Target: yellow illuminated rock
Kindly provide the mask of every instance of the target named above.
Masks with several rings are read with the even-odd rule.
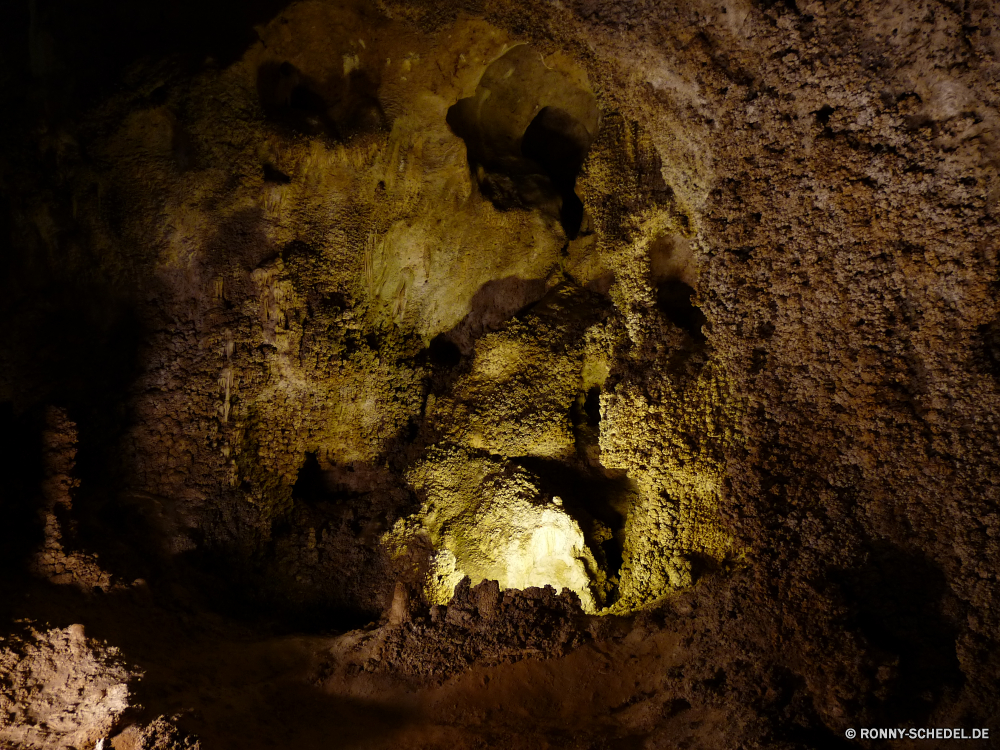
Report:
[[[426,499],[419,514],[398,524],[389,538],[392,542],[405,544],[409,535],[426,534],[438,550],[428,592],[435,602],[445,604],[450,599],[456,582],[468,574],[474,584],[484,580],[497,580],[503,589],[552,586],[558,591],[565,587],[577,593],[585,610],[594,611],[596,607],[589,580],[597,565],[588,549],[579,525],[562,508],[560,498],[544,497],[530,473],[497,459],[456,449],[432,451],[429,457],[410,472],[409,480]]]

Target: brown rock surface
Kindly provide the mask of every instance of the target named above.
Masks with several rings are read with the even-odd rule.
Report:
[[[82,624],[75,624],[65,628],[41,632],[29,627],[19,635],[9,635],[0,642],[0,679],[4,688],[0,698],[0,740],[6,747],[91,747],[110,733],[129,704],[128,681],[138,676],[122,666],[117,648],[104,647],[87,638]]]
[[[850,727],[1000,727],[1000,510],[1000,271],[997,264],[998,9],[990,3],[762,1],[480,2],[151,3],[84,12],[66,0],[34,1],[1,30],[0,299],[7,322],[0,344],[0,423],[6,433],[0,515],[0,742],[19,748],[339,747],[362,748],[837,748]]]

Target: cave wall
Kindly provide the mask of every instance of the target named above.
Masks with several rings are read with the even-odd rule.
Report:
[[[796,725],[839,729],[848,719],[954,721],[995,716],[997,660],[998,339],[995,9],[988,3],[593,3],[299,3],[262,12],[253,34],[232,50],[183,64],[153,53],[119,69],[120,84],[79,103],[57,85],[72,57],[43,41],[68,33],[43,12],[25,53],[38,70],[4,75],[21,113],[5,115],[11,144],[0,162],[6,327],[0,393],[12,428],[51,444],[53,413],[74,445],[73,500],[35,534],[62,546],[48,578],[82,588],[128,586],[173,565],[212,563],[252,599],[353,626],[387,612],[398,588],[442,606],[461,577],[518,579],[505,559],[535,543],[532,528],[553,524],[546,554],[567,561],[551,583],[572,582],[586,609],[626,615],[689,593],[701,608],[673,610],[656,627],[691,628],[691,673],[671,688],[726,707],[737,700],[768,713],[789,689],[804,696],[787,718],[745,730],[792,742]],[[566,177],[523,142],[541,107],[566,111],[581,154]],[[19,474],[2,512],[47,501]],[[66,578],[67,562],[96,560],[104,567]],[[142,539],[141,555],[122,538]]]

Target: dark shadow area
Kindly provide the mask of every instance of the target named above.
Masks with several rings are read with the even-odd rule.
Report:
[[[856,750],[857,745],[847,740],[836,732],[828,728],[817,719],[810,727],[792,726],[782,733],[782,738],[793,743],[797,747],[810,748],[814,750]]]
[[[360,70],[354,70],[347,76],[343,85],[346,90],[345,95],[334,105],[334,116],[344,137],[349,138],[359,135],[386,132],[391,129],[391,124],[377,95],[379,83],[371,78],[367,72]]]
[[[139,60],[168,60],[165,70],[182,75],[198,70],[208,62],[223,67],[230,65],[258,38],[253,27],[272,18],[288,4],[288,0],[219,0],[209,3],[192,0],[149,0],[138,3],[101,0],[84,4],[75,0],[39,0],[9,4],[12,15],[3,26],[11,31],[10,58],[4,61],[16,71],[16,78],[31,83],[24,94],[45,116],[59,119],[70,116],[71,110],[86,106],[117,88],[124,71]]]
[[[686,332],[698,343],[705,341],[706,337],[702,329],[708,320],[694,302],[695,292],[693,285],[697,277],[697,262],[689,241],[683,234],[661,234],[649,244],[648,251],[650,278],[656,289],[657,307],[669,321]]]
[[[604,471],[600,461],[600,426],[601,422],[600,405],[600,387],[595,385],[585,393],[579,393],[571,409],[570,414],[578,460],[591,469],[597,471]]]
[[[446,342],[452,344],[463,355],[471,354],[476,340],[485,334],[500,329],[502,325],[533,305],[544,297],[547,291],[546,279],[527,279],[511,276],[501,279],[487,282],[476,292],[469,304],[469,311],[463,319],[451,329],[435,338],[442,341],[436,346],[440,350]]]
[[[197,161],[197,146],[190,134],[179,121],[174,121],[173,132],[171,143],[171,154],[178,171],[185,172],[195,168]]]
[[[1000,319],[989,323],[981,325],[977,328],[978,350],[975,355],[981,370],[991,376],[995,381],[1000,382]]]
[[[215,233],[204,245],[204,266],[220,274],[225,273],[224,303],[237,303],[248,297],[260,295],[258,289],[248,272],[263,266],[281,255],[280,251],[267,235],[262,211],[258,206],[239,210],[222,222]]]
[[[569,113],[556,107],[544,107],[535,117],[523,135],[521,149],[523,156],[537,164],[548,178],[561,199],[560,221],[568,238],[573,240],[578,236],[583,221],[584,207],[575,190],[576,181],[593,140],[584,126]]]
[[[550,287],[545,279],[522,279],[515,276],[487,282],[477,291],[470,302],[468,314],[450,330],[437,335],[426,350],[419,355],[417,362],[430,364],[433,372],[429,385],[429,393],[444,393],[461,373],[468,367],[478,339],[484,335],[501,329],[511,320],[537,316],[542,323],[560,329],[568,339],[582,334],[586,328],[607,316],[611,309],[610,301],[601,294],[570,283],[563,283]]]
[[[0,346],[8,390],[15,400],[6,434],[14,437],[14,448],[2,457],[12,462],[4,472],[12,492],[0,489],[0,511],[5,523],[11,518],[20,535],[3,546],[10,556],[23,556],[21,545],[37,549],[41,521],[29,518],[39,512],[44,420],[41,416],[47,406],[65,409],[76,430],[72,476],[80,484],[71,491],[72,509],[56,508],[64,550],[99,554],[101,566],[127,581],[148,574],[156,546],[151,545],[149,527],[137,504],[120,498],[131,456],[123,441],[133,422],[127,405],[142,367],[142,352],[149,335],[134,298],[117,284],[102,280],[98,273],[60,267],[56,259],[31,254],[29,245],[21,254],[27,260],[5,298],[10,331]]]
[[[72,522],[63,525],[64,547],[98,554],[100,565],[122,580],[128,581],[153,575],[163,556],[164,543],[144,500],[128,497],[123,494],[131,467],[126,443],[134,419],[127,405],[134,383],[141,373],[141,351],[148,334],[131,306],[110,296],[102,300],[90,300],[89,305],[105,305],[100,315],[85,312],[79,325],[74,327],[63,320],[57,325],[76,343],[62,345],[77,364],[79,380],[55,402],[66,404],[69,417],[77,429],[76,461],[73,474],[80,484],[73,492]],[[88,304],[78,300],[79,310]]]
[[[361,628],[380,619],[382,608],[358,605],[358,597],[352,595],[354,587],[380,583],[374,575],[385,567],[373,557],[373,577],[364,577],[353,571],[349,581],[338,578],[342,570],[328,570],[317,576],[320,554],[312,559],[302,553],[310,553],[308,529],[311,521],[318,534],[327,529],[319,514],[299,515],[276,525],[267,544],[241,560],[232,548],[203,544],[197,549],[170,560],[146,580],[174,598],[177,607],[196,616],[223,617],[243,627],[267,634],[284,635],[303,633],[324,634]],[[295,567],[285,568],[290,563]]]
[[[403,511],[411,510],[411,498],[403,485],[387,469],[351,465],[329,466],[315,453],[306,453],[292,489],[292,509],[273,524],[268,541],[245,569],[225,575],[236,578],[231,587],[231,616],[256,622],[264,612],[268,628],[284,632],[323,632],[354,629],[378,620],[385,611],[398,575],[378,541]],[[233,561],[221,550],[212,561],[202,560],[201,567],[206,570],[231,568]]]
[[[329,494],[324,480],[323,473],[318,461],[317,452],[306,453],[305,461],[299,471],[292,495],[294,499],[309,503],[318,503],[325,499]]]
[[[13,379],[13,390],[22,406],[46,401],[98,411],[120,397],[134,379],[138,370],[138,349],[144,336],[144,330],[130,302],[120,297],[109,284],[85,280],[75,281],[66,279],[31,288],[20,288],[18,297],[31,300],[31,304],[18,304],[16,298],[9,306],[13,331],[5,345]]]
[[[58,629],[82,622],[87,637],[113,644],[126,664],[142,669],[142,679],[130,681],[129,708],[118,730],[133,722],[145,724],[162,715],[173,716],[181,732],[196,735],[203,747],[253,749],[294,747],[306,750],[327,750],[336,736],[335,747],[360,747],[401,730],[415,718],[404,709],[331,694],[304,676],[310,674],[314,655],[330,642],[324,637],[280,635],[200,609],[193,609],[177,586],[150,586],[98,596],[83,594],[71,587],[32,582],[28,588],[3,604],[13,620],[24,618]]]
[[[462,357],[462,353],[459,347],[444,334],[439,334],[431,340],[428,349],[428,357],[431,364],[437,367],[445,368],[449,369],[458,365]]]
[[[176,579],[178,572],[169,552],[169,542],[164,533],[164,524],[159,518],[165,506],[169,510],[170,500],[142,495],[126,495],[99,484],[94,468],[84,463],[84,472],[89,478],[76,490],[73,517],[77,520],[63,541],[70,547],[96,553],[101,567],[111,573],[116,582],[128,584],[138,579],[161,582]]]
[[[0,191],[0,289],[6,289],[10,279],[17,271],[22,260],[15,255],[13,244],[13,226],[10,200]],[[0,382],[2,382],[2,376],[0,376]]]
[[[280,185],[286,185],[291,183],[291,178],[286,174],[269,163],[265,163],[263,166],[263,173],[264,181],[267,182]]]
[[[829,105],[823,105],[820,109],[815,112],[815,118],[817,123],[824,126],[828,125],[830,119],[834,111],[835,111],[833,107]]]
[[[760,701],[754,706],[760,715],[769,719],[773,728],[773,739],[782,744],[790,743],[797,748],[814,748],[818,750],[845,750],[853,745],[845,740],[843,736],[831,730],[823,723],[817,710],[810,689],[802,675],[785,666],[775,665],[760,674]]]
[[[43,530],[39,512],[39,503],[43,476],[42,447],[40,421],[35,414],[15,414],[12,403],[0,403],[0,434],[4,435],[7,447],[0,452],[0,475],[2,482],[0,493],[0,567],[6,577],[26,571],[27,557],[38,548],[43,539]]]
[[[685,553],[686,559],[690,562],[692,579],[696,581],[706,576],[714,573],[723,572],[727,569],[725,562],[721,562],[710,555],[695,551]]]
[[[567,238],[574,239],[579,235],[584,219],[584,206],[575,191],[575,182],[596,135],[599,118],[594,95],[580,89],[565,76],[544,66],[540,55],[525,45],[518,45],[489,66],[473,96],[459,101],[447,110],[446,121],[451,130],[465,142],[470,171],[482,194],[499,210],[523,209],[540,211],[558,219]]]
[[[706,337],[702,329],[707,320],[701,310],[694,304],[693,300],[695,293],[693,288],[679,279],[668,279],[657,285],[657,306],[672,323],[685,331],[697,341],[704,341]]]
[[[425,382],[425,394],[447,394],[458,378],[471,369],[477,339],[491,332],[501,330],[513,319],[538,318],[537,323],[557,329],[567,342],[583,334],[586,328],[610,314],[612,304],[605,296],[572,283],[560,283],[548,289],[545,279],[524,280],[517,277],[509,277],[485,283],[472,298],[468,314],[450,330],[437,335],[415,359],[415,363],[431,371]],[[412,442],[417,445],[434,441],[433,428],[425,430],[418,426]],[[592,439],[578,435],[578,446],[585,445],[597,449],[596,431]],[[596,460],[600,453],[593,453],[586,461],[593,465],[600,465]],[[583,457],[588,451],[581,447],[580,453]]]
[[[586,418],[588,426],[599,427],[601,419],[600,410],[600,387],[594,386],[587,392],[583,406],[583,413]]]
[[[549,288],[539,300],[528,305],[517,313],[516,317],[520,319],[536,318],[541,322],[560,331],[565,340],[572,340],[577,336],[581,336],[589,326],[606,319],[613,309],[613,305],[607,297],[598,292],[571,282],[563,282]]]
[[[294,131],[310,135],[326,135],[339,140],[340,134],[329,112],[329,105],[324,96],[317,92],[319,85],[302,74],[289,62],[280,63],[266,63],[259,68],[257,82],[258,94],[266,116],[273,121]]]
[[[946,578],[941,570],[925,556],[883,543],[873,550],[868,564],[863,568],[842,572],[834,578],[839,582],[853,614],[849,624],[863,635],[873,653],[872,662],[894,665],[890,677],[882,689],[884,695],[878,720],[888,722],[906,721],[918,727],[946,692],[962,687],[964,678],[956,653],[957,628],[943,613],[943,599],[948,590]]]
[[[323,81],[315,80],[287,61],[280,64],[266,62],[258,69],[257,82],[258,95],[266,116],[276,124],[291,131],[308,135],[327,137],[334,140],[347,140],[358,135],[385,131],[389,124],[377,96],[378,84],[362,71],[356,70],[347,76]]]

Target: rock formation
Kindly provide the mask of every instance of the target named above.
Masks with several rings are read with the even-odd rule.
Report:
[[[0,84],[9,104],[0,116],[0,288],[7,324],[0,340],[0,421],[8,437],[0,502],[0,742],[16,748],[725,748],[874,747],[846,731],[868,727],[990,727],[1000,736],[1000,518],[1000,312],[997,252],[1000,11],[989,2],[755,0],[633,1],[339,0],[118,4],[86,12],[66,0],[30,0],[0,34]]]

